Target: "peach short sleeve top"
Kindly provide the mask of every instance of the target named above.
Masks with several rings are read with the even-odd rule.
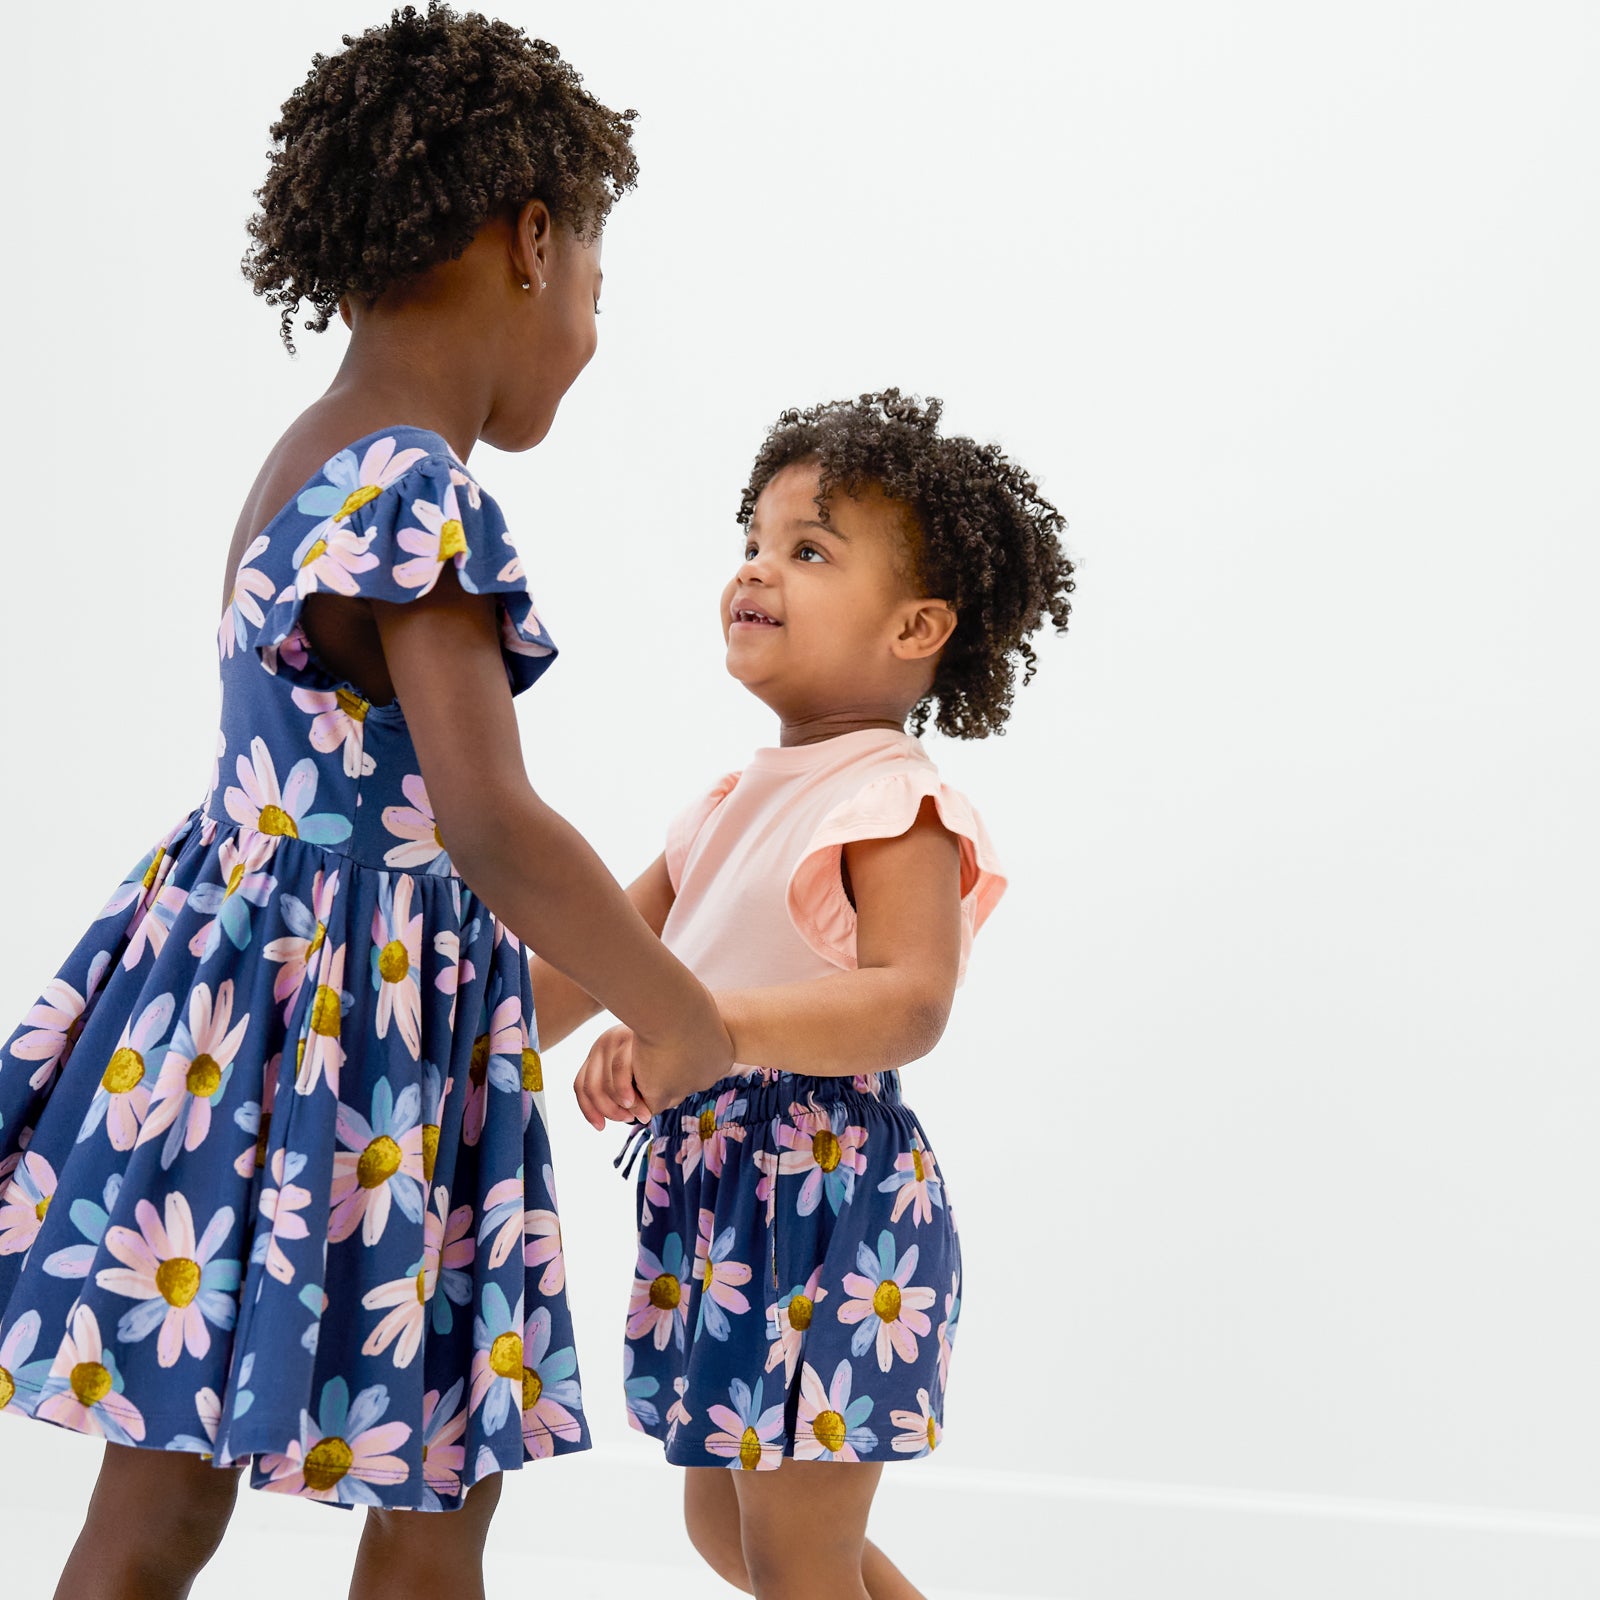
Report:
[[[932,796],[943,824],[961,843],[962,972],[963,976],[973,938],[1007,887],[986,829],[966,798],[946,785],[918,739],[894,730],[865,730],[806,745],[758,750],[743,771],[727,775],[676,818],[669,830],[665,858],[676,898],[661,935],[668,946],[712,991],[801,981],[856,967],[856,913],[843,887],[842,848],[851,841],[895,837],[909,830],[925,798]]]

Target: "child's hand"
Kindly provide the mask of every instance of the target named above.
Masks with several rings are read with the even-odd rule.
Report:
[[[636,1042],[632,1029],[618,1024],[596,1038],[574,1081],[575,1094],[586,1121],[602,1132],[607,1120],[626,1122],[640,1119],[639,1111],[649,1114],[649,1107],[639,1107],[633,1077],[633,1064]]]
[[[635,1036],[629,1057],[634,1095],[645,1118],[677,1104],[687,1096],[716,1082],[733,1067],[733,1050],[728,1031],[708,993],[706,1010],[711,1026],[699,1040],[680,1034],[660,1044]]]
[[[655,1043],[622,1024],[613,1027],[598,1037],[574,1082],[575,1093],[586,1119],[599,1131],[607,1121],[642,1121],[723,1077],[733,1064],[733,1045],[726,1026],[710,993],[701,987],[699,1013],[682,1017],[682,1030],[665,1043]],[[692,1030],[698,1024],[699,1038]]]

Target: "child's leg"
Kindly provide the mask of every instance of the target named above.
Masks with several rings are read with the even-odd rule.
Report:
[[[165,1452],[107,1444],[82,1531],[69,1556],[56,1591],[57,1600],[181,1600],[220,1543],[236,1498],[239,1474],[183,1452]]]
[[[733,1480],[735,1473],[725,1468],[686,1468],[685,1473],[684,1506],[685,1526],[692,1544],[709,1566],[729,1584],[747,1593],[752,1591],[743,1553],[739,1501]]]
[[[490,1522],[501,1491],[501,1473],[484,1479],[468,1491],[459,1510],[443,1512],[368,1510],[349,1592],[350,1600],[435,1600],[444,1595],[453,1600],[483,1600],[482,1556]]]
[[[790,1600],[824,1591],[843,1600],[924,1600],[923,1596],[885,1555],[865,1538],[868,1515],[881,1471],[881,1465],[785,1461],[777,1471],[737,1472],[724,1469],[692,1469],[687,1476],[720,1477],[725,1487],[686,1486],[686,1519],[697,1513],[703,1533],[690,1532],[697,1548],[726,1580],[764,1600]],[[700,1539],[717,1551],[726,1550],[725,1522],[718,1517],[729,1499],[736,1501],[743,1572],[737,1577],[714,1559]]]

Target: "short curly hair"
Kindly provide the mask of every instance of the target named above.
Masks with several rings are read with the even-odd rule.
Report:
[[[316,313],[305,328],[321,333],[344,294],[371,298],[447,259],[459,257],[485,220],[537,198],[583,239],[596,236],[617,197],[637,182],[637,163],[630,139],[636,111],[613,112],[595,99],[555,47],[510,25],[433,1],[424,13],[409,5],[394,11],[389,23],[343,39],[343,52],[315,56],[307,78],[286,101],[271,134],[274,144],[242,267],[257,294],[281,309],[280,335],[293,353],[292,319],[302,300]]]
[[[957,625],[938,659],[931,689],[910,713],[911,731],[920,737],[930,720],[945,735],[969,740],[1003,732],[1013,701],[1019,662],[1023,685],[1033,678],[1037,659],[1027,639],[1049,618],[1059,633],[1068,629],[1074,566],[1059,543],[1066,521],[1041,495],[1034,481],[997,446],[937,431],[944,403],[933,397],[924,402],[894,389],[781,413],[760,449],[739,506],[737,521],[748,526],[762,490],[787,466],[815,463],[819,470],[818,517],[827,525],[829,496],[836,490],[850,496],[871,485],[909,511],[909,570],[920,594],[947,600],[957,613]]]

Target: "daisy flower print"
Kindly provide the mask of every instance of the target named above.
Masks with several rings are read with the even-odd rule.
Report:
[[[877,1435],[867,1424],[875,1406],[873,1400],[864,1394],[852,1400],[853,1370],[849,1360],[839,1362],[827,1386],[810,1363],[803,1365],[794,1450],[795,1459],[855,1462],[877,1450]]]
[[[911,1283],[920,1253],[915,1243],[898,1255],[892,1232],[882,1231],[876,1254],[863,1243],[858,1249],[858,1273],[844,1275],[843,1286],[848,1298],[837,1309],[840,1322],[857,1327],[851,1342],[852,1355],[860,1356],[875,1346],[878,1367],[889,1372],[895,1355],[909,1364],[917,1361],[918,1339],[933,1331],[926,1310],[935,1303],[935,1290]]]
[[[68,1332],[61,1342],[50,1371],[42,1385],[34,1414],[80,1432],[100,1435],[115,1444],[134,1445],[145,1439],[145,1424],[141,1412],[123,1392],[125,1385],[113,1351],[104,1344],[96,1317],[90,1308],[80,1305],[72,1313]]]

